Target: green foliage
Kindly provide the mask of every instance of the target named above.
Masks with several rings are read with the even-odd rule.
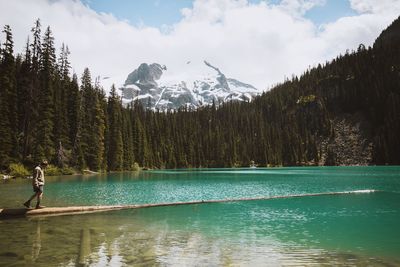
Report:
[[[19,163],[11,163],[8,168],[10,176],[17,177],[26,177],[32,174],[27,170],[23,164]]]
[[[61,174],[64,175],[71,175],[76,173],[77,172],[73,170],[73,169],[69,167],[65,167],[61,169]]]
[[[45,171],[45,175],[48,176],[56,176],[61,175],[63,174],[61,169],[56,166],[55,166],[51,164],[50,164],[46,167]]]
[[[136,162],[135,161],[131,167],[131,170],[134,171],[139,171],[140,169],[140,167],[138,163]]]
[[[48,176],[52,176],[67,175],[71,175],[76,173],[77,172],[73,169],[69,167],[66,167],[60,168],[54,165],[50,164],[46,167],[45,171],[45,175]]]

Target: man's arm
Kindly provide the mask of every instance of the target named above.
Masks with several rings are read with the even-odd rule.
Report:
[[[35,168],[34,175],[32,180],[32,184],[34,187],[38,187],[38,179],[40,174],[38,169]]]

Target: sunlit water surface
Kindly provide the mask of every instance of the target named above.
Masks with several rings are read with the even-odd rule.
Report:
[[[400,167],[333,167],[329,168],[222,169],[154,171],[86,176],[47,177],[46,181],[44,205],[52,206],[130,204],[176,202],[181,201],[291,195],[373,189],[378,192],[366,193],[239,202],[206,204],[118,211],[80,215],[8,219],[0,220],[0,266],[138,266],[261,266],[306,265],[400,266]],[[30,180],[9,180],[0,185],[0,207],[18,207],[31,193]]]

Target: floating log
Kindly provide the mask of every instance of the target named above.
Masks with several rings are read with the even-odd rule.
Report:
[[[28,209],[24,208],[16,209],[7,209],[9,208],[0,209],[0,217],[27,216],[51,216],[62,215],[77,214],[97,212],[116,210],[145,208],[158,207],[171,206],[188,205],[231,202],[264,200],[283,199],[293,198],[310,197],[334,195],[354,194],[365,193],[373,193],[378,191],[376,190],[357,190],[353,191],[332,192],[303,194],[261,197],[245,198],[225,199],[219,200],[205,200],[181,202],[160,203],[148,204],[126,205],[95,206],[83,206],[61,207],[49,207],[38,209]]]

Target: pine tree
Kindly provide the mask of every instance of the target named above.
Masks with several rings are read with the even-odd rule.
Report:
[[[16,96],[15,66],[15,60],[13,54],[13,42],[11,29],[7,24],[2,31],[7,36],[3,45],[5,47],[0,50],[0,110],[0,167],[6,167],[12,159],[16,159],[17,155],[12,151],[18,151],[16,146],[17,142],[16,137],[18,125],[17,123]]]
[[[32,134],[32,118],[34,115],[34,109],[32,96],[33,92],[32,75],[31,67],[32,68],[30,47],[29,38],[26,45],[25,53],[19,66],[16,70],[17,90],[18,123],[18,137],[21,158],[25,161],[31,150]]]
[[[104,150],[105,115],[102,105],[102,99],[104,95],[97,86],[93,87],[91,80],[91,75],[89,69],[86,68],[82,76],[81,95],[82,93],[81,103],[82,107],[81,120],[81,146],[82,152],[85,158],[85,163],[90,169],[98,171],[102,169],[103,164]]]
[[[97,82],[94,89],[95,90],[94,95],[94,102],[92,110],[93,119],[91,139],[88,140],[89,149],[88,150],[88,167],[93,170],[101,171],[103,166],[104,148],[105,119],[104,111],[102,105],[103,100],[105,96],[99,86]]]
[[[108,99],[108,116],[109,130],[108,153],[107,157],[108,161],[108,170],[115,171],[119,171],[123,169],[123,157],[124,153],[122,133],[122,128],[123,126],[122,121],[121,104],[114,85],[113,85],[111,89],[110,95]]]
[[[80,117],[79,138],[80,148],[84,157],[85,166],[88,162],[88,156],[87,158],[89,147],[89,143],[91,138],[92,130],[91,126],[93,121],[91,112],[94,102],[92,99],[94,98],[94,91],[92,87],[91,76],[89,69],[85,67],[81,80],[80,92],[81,94],[80,113]]]
[[[74,147],[78,133],[78,128],[82,126],[80,122],[81,111],[80,113],[81,105],[81,96],[79,91],[78,78],[76,74],[74,74],[71,81],[66,85],[67,105],[67,124],[69,128],[68,136],[71,144]]]
[[[42,48],[40,58],[40,69],[39,73],[40,81],[40,90],[38,96],[38,116],[36,125],[35,148],[34,160],[37,162],[44,158],[52,160],[54,159],[56,150],[55,149],[56,145],[53,138],[54,114],[54,87],[55,63],[56,58],[55,54],[54,41],[50,27],[47,28],[43,38]]]
[[[63,44],[61,48],[61,52],[58,61],[57,70],[56,74],[54,78],[54,123],[54,140],[56,144],[61,142],[64,147],[70,148],[71,145],[70,142],[68,130],[69,129],[68,110],[68,92],[70,84],[69,70],[70,66],[68,60],[68,56],[69,52],[67,47]]]
[[[124,109],[122,110],[123,130],[122,134],[123,144],[123,170],[132,170],[134,164],[133,137],[131,120],[130,113],[131,115],[129,108],[128,109]]]
[[[83,108],[82,93],[80,92],[78,87],[77,76],[73,74],[73,79],[71,84],[71,88],[69,100],[69,115],[71,120],[75,117],[74,124],[71,123],[70,136],[73,146],[72,148],[71,163],[74,167],[81,171],[83,171],[86,166],[85,157],[83,149],[83,125],[84,113]]]

